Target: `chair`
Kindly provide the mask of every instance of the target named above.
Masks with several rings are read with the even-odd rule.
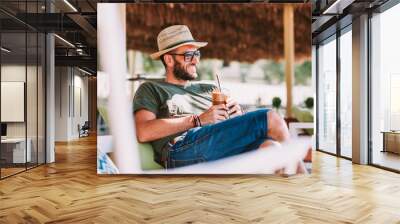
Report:
[[[138,143],[138,148],[140,157],[141,169],[144,170],[152,170],[163,169],[163,167],[154,161],[154,152],[152,147],[151,144],[147,143]],[[98,152],[100,152],[106,155],[113,152],[112,145],[112,141],[113,137],[111,135],[108,135],[104,136],[98,136],[97,140],[98,146]],[[99,158],[100,154],[98,154]]]
[[[138,143],[138,148],[140,157],[140,161],[142,170],[153,170],[162,169],[162,168],[158,163],[154,161],[154,151],[150,143]],[[106,136],[98,136],[98,142],[102,143],[98,145],[100,146],[100,147],[104,153],[108,153],[112,152],[111,148],[112,136],[108,135]],[[98,105],[99,116],[103,117],[103,118],[107,124],[108,121],[108,113],[106,108],[99,106]],[[105,144],[104,146],[102,145]]]
[[[87,137],[89,134],[90,124],[89,126],[89,121],[85,121],[85,123],[80,127],[79,123],[78,126],[79,138],[83,137]]]
[[[294,138],[301,136],[313,136],[313,127],[314,129],[313,117],[312,113],[308,110],[301,109],[297,107],[293,107],[293,113],[295,117],[296,118],[288,119],[284,119],[286,120],[291,137]],[[312,147],[310,147],[308,151],[306,156],[303,161],[311,164],[312,160]]]

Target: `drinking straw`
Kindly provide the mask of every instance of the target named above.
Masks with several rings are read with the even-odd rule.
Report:
[[[218,74],[216,74],[217,81],[219,89],[219,92],[222,93],[222,91],[219,78]],[[230,116],[228,113],[228,118],[230,118]]]
[[[222,92],[219,78],[218,74],[216,74],[217,81],[220,93],[221,92]]]

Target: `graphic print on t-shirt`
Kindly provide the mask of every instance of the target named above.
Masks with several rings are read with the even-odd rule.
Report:
[[[171,117],[178,117],[193,113],[192,111],[193,111],[192,105],[190,103],[190,96],[185,95],[175,94],[170,99],[166,101],[166,104],[168,108],[170,118]]]

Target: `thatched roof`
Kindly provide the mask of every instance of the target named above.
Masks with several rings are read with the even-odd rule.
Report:
[[[284,4],[247,3],[243,4],[184,4],[178,3],[156,4],[127,4],[127,48],[150,53],[157,51],[157,35],[162,29],[170,25],[183,24],[188,26],[196,40],[209,42],[209,45],[202,49],[202,58],[217,58],[229,61],[235,60],[249,62],[264,58],[278,60],[284,58],[283,33],[283,12]],[[294,4],[295,44],[295,58],[299,60],[311,57],[311,4]]]

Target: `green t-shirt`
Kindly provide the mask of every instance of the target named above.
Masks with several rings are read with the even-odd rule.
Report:
[[[212,104],[211,93],[215,86],[211,84],[196,82],[190,82],[185,86],[177,85],[161,81],[157,82],[153,81],[148,81],[142,84],[141,84],[136,93],[133,102],[133,111],[135,112],[141,109],[145,109],[154,113],[157,119],[168,118],[173,118],[191,115],[192,114],[199,114],[208,109]],[[153,148],[155,152],[155,161],[160,161],[162,148],[170,141],[176,137],[183,134],[182,132],[156,140],[151,142]]]

